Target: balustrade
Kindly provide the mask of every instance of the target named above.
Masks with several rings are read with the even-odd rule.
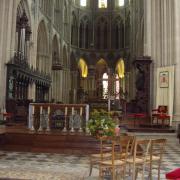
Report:
[[[89,105],[87,104],[64,104],[44,103],[31,103],[29,106],[29,115],[28,128],[33,131],[39,131],[39,132],[43,131],[47,131],[58,130],[62,132],[72,132],[70,133],[77,132],[83,132],[87,131],[86,126],[87,128],[87,124],[89,117]]]

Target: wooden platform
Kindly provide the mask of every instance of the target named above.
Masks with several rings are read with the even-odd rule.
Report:
[[[16,151],[35,152],[59,153],[72,154],[87,154],[92,153],[99,152],[99,141],[91,136],[83,133],[62,133],[57,131],[49,132],[32,132],[25,128],[20,127],[22,128],[9,127],[9,128],[0,129],[0,150]]]
[[[164,127],[160,126],[162,125],[158,125],[142,124],[137,125],[139,126],[133,127],[132,126],[127,128],[127,131],[130,132],[138,132],[147,133],[145,132],[150,133],[175,133],[175,129],[171,127],[166,126]]]

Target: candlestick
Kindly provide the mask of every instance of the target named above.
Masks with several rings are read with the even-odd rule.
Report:
[[[50,114],[50,106],[48,106],[48,114]]]
[[[72,107],[72,115],[74,115],[74,107]]]
[[[42,109],[43,109],[41,105],[40,110],[40,114],[42,114]]]
[[[82,116],[82,106],[80,109],[80,116]]]
[[[65,116],[67,116],[67,112],[68,108],[66,106],[65,108]]]
[[[33,106],[32,106],[32,113],[33,115],[35,111],[35,107]]]

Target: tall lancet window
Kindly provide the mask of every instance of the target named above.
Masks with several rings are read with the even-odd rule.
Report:
[[[108,75],[109,74],[105,73],[104,72],[102,80],[103,90],[103,99],[107,99],[108,97]]]
[[[98,5],[99,8],[107,8],[107,0],[99,0]]]
[[[119,1],[118,4],[120,6],[124,6],[124,0],[117,0]]]
[[[84,7],[87,6],[87,0],[80,0],[80,5]]]

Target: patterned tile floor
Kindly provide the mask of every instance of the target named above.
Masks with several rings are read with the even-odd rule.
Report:
[[[89,169],[89,160],[87,156],[81,155],[76,156],[72,155],[69,156],[61,154],[30,153],[14,152],[8,152],[0,151],[0,179],[12,178],[16,179],[47,180],[90,180],[90,179],[94,180],[98,179],[98,166],[93,169],[92,177],[88,177]],[[139,138],[160,138],[164,137],[168,139],[168,142],[166,147],[161,170],[161,179],[164,180],[165,178],[165,173],[170,171],[176,168],[180,167],[180,145],[177,139],[175,134],[171,135],[165,134],[158,135],[136,134]],[[154,180],[157,179],[156,172],[155,170],[153,174],[154,176]]]

